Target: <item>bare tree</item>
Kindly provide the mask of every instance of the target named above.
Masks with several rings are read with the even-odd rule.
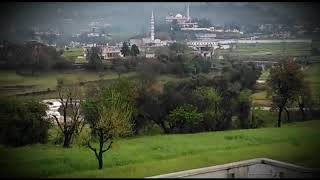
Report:
[[[64,80],[62,79],[58,79],[57,91],[58,91],[59,96],[59,100],[61,104],[60,110],[63,114],[63,120],[61,123],[58,117],[54,115],[53,116],[59,128],[62,132],[64,136],[64,141],[62,146],[66,148],[71,146],[70,145],[72,141],[73,136],[79,133],[80,133],[84,126],[84,121],[82,117],[81,116],[81,108],[80,110],[83,100],[83,93],[82,95],[81,87],[74,85],[66,85]]]

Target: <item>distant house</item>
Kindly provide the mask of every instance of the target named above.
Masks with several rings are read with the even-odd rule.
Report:
[[[155,58],[155,54],[153,53],[146,53],[145,56],[147,58]]]
[[[105,46],[107,47],[103,47],[102,50],[102,55],[105,60],[114,59],[121,58],[124,56],[121,53],[121,49],[119,47],[115,46]]]
[[[101,35],[99,33],[91,32],[93,33],[89,33],[88,36],[89,37],[99,37]]]

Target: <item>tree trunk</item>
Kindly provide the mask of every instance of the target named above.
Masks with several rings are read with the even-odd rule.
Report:
[[[103,144],[104,144],[103,140],[104,142],[103,134],[102,130],[100,130],[100,134],[99,141],[100,145],[99,150],[99,154],[98,158],[99,164],[99,169],[102,169],[103,165],[103,151],[102,153],[103,149]]]
[[[304,108],[302,105],[299,105],[299,108],[301,112],[302,116],[302,120],[305,121],[305,115],[306,117],[305,113]]]
[[[290,113],[286,107],[285,109],[287,117],[287,121],[290,122]]]
[[[69,133],[64,133],[64,140],[63,147],[66,148],[70,147],[70,144],[72,135]]]
[[[256,124],[255,125],[255,120],[254,107],[253,107],[251,111],[251,119],[250,128],[255,128]]]
[[[99,167],[97,168],[102,169],[103,167],[103,162],[102,149],[100,149],[99,156],[98,155]]]
[[[165,134],[168,134],[170,132],[168,128],[166,127],[165,123],[161,121],[159,124],[160,126],[163,130]]]
[[[281,126],[281,113],[282,115],[283,108],[279,108],[278,121],[278,125],[279,129]]]
[[[33,67],[32,66],[31,73],[33,77],[34,75],[34,71],[35,71]]]

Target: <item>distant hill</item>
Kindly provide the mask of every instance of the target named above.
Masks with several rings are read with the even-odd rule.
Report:
[[[175,13],[183,13],[184,15],[186,3],[170,2],[162,2],[109,3],[88,3],[44,2],[42,3],[4,3],[0,5],[1,12],[0,17],[2,23],[4,23],[1,27],[1,32],[13,32],[17,29],[32,26],[40,26],[46,28],[57,28],[64,33],[69,34],[77,32],[81,29],[88,28],[88,23],[101,19],[105,22],[112,24],[117,33],[135,33],[139,32],[144,28],[149,29],[149,25],[151,10],[154,10],[156,24],[164,21],[165,16],[170,12]],[[203,18],[208,18],[214,24],[221,24],[234,22],[246,25],[247,24],[268,23],[281,22],[288,23],[288,19],[298,20],[302,22],[309,21],[318,21],[317,12],[319,8],[319,4],[313,3],[277,3],[273,2],[253,3],[231,3],[227,2],[219,3],[210,2],[208,3],[191,3],[190,8],[190,13],[192,17]]]

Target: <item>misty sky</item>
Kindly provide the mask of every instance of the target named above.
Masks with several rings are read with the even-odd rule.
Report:
[[[112,24],[113,28],[120,32],[137,33],[143,29],[147,30],[150,18],[152,8],[155,15],[156,23],[163,23],[165,17],[170,12],[175,13],[180,13],[184,14],[186,3],[180,2],[171,3],[169,2],[143,2],[97,3],[79,2],[75,3],[69,2],[48,2],[38,3],[19,3],[1,4],[1,15],[0,17],[5,24],[2,28],[2,31],[14,30],[21,27],[38,26],[43,27],[58,28],[65,33],[73,33],[78,32],[82,29],[86,29],[91,21],[102,19],[103,22]],[[290,17],[305,21],[318,20],[317,13],[319,9],[319,3],[278,3],[272,2],[266,3],[244,3],[246,2],[230,3],[225,2],[223,3],[202,3],[199,2],[190,4],[190,13],[192,18],[209,18],[212,23],[222,25],[226,23],[234,22],[244,24],[275,23],[282,17]]]

